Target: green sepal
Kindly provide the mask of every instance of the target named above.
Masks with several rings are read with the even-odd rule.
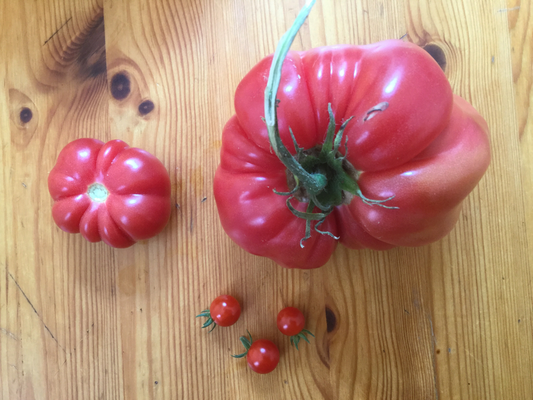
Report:
[[[299,184],[297,184],[291,191],[287,192],[280,192],[275,189],[273,189],[273,192],[276,194],[284,196],[288,196],[292,195],[300,189]]]
[[[330,211],[326,213],[316,213],[308,211],[304,212],[297,210],[292,206],[290,202],[294,197],[295,196],[292,196],[287,199],[286,204],[287,202],[287,206],[292,213],[299,218],[306,219],[304,220],[311,221],[318,221],[325,218],[331,211]],[[312,202],[308,203],[312,205]],[[310,208],[308,205],[308,209]]]
[[[320,153],[321,158],[323,158],[331,151],[329,150],[334,148],[335,122],[335,118],[332,110],[331,103],[328,103],[329,122],[325,140]],[[336,143],[336,138],[335,141]]]
[[[299,350],[298,345],[301,339],[305,340],[306,342],[310,344],[310,342],[306,336],[308,334],[312,336],[312,337],[316,337],[309,331],[310,330],[304,329],[299,333],[290,337],[290,341],[291,345],[294,345],[297,350]]]
[[[299,334],[298,337],[305,340],[306,342],[310,344],[310,343],[307,337],[303,334]]]
[[[250,347],[252,346],[253,340],[251,335],[249,331],[247,329],[247,331],[249,338],[249,340],[246,336],[242,336],[239,338],[241,342],[245,348],[246,351],[244,353],[236,355],[232,355],[233,358],[242,358],[246,356]]]
[[[332,210],[332,207],[330,206],[325,206],[319,201],[317,196],[315,195],[309,195],[310,198],[316,207],[317,207],[322,211],[328,213]]]
[[[369,199],[363,195],[360,189],[359,188],[355,194],[359,197],[360,197],[363,202],[364,203],[371,206],[376,205],[377,205],[383,208],[390,209],[399,209],[399,207],[395,206],[387,206],[382,204],[391,200],[395,197],[394,195],[386,199],[380,200]]]
[[[196,315],[196,318],[201,317],[209,317],[210,315],[210,310],[208,309],[204,310],[200,313],[201,314]]]
[[[213,325],[211,329],[207,332],[209,333],[213,331],[216,327],[217,325],[215,321],[211,317],[209,309],[203,310],[200,314],[196,315],[196,318],[201,317],[206,317],[207,319],[204,323],[201,328],[203,329]]]
[[[320,158],[312,155],[311,155],[304,157],[301,162],[301,166],[307,171],[311,171],[313,170],[322,163]]]
[[[315,337],[315,335],[308,330],[307,329],[303,329],[301,333],[303,333],[311,335],[313,337]]]
[[[303,149],[304,148],[300,148],[298,144],[294,134],[291,128],[292,127],[289,127],[289,131],[291,136],[297,157],[299,157]],[[296,178],[298,177],[296,176],[295,176]]]
[[[209,326],[214,323],[215,323],[213,319],[210,316],[209,319],[203,324],[202,328],[205,328]]]
[[[339,148],[342,141],[342,136],[343,138],[344,131],[347,125],[353,118],[353,116],[352,116],[346,120],[341,126],[335,138],[333,150],[333,154],[337,154]],[[347,138],[346,137],[345,145],[347,146]],[[328,107],[331,107],[331,104],[328,104]],[[345,154],[344,158],[347,155]],[[346,149],[347,151],[347,147],[346,146]]]
[[[316,224],[314,228],[316,232],[323,235],[327,235],[331,237],[336,240],[338,240],[341,238],[338,236],[336,236],[331,233],[331,232],[319,230],[318,228],[325,220],[326,219],[322,219]]]

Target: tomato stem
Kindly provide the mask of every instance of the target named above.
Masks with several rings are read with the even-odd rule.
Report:
[[[327,179],[322,173],[310,173],[304,169],[300,163],[294,158],[282,142],[279,133],[277,115],[277,107],[278,103],[277,96],[281,78],[282,66],[289,50],[300,28],[307,18],[316,0],[312,0],[307,2],[303,9],[299,13],[294,23],[291,27],[283,36],[279,42],[273,57],[272,63],[265,93],[265,121],[268,130],[270,143],[277,156],[292,173],[297,176],[309,193],[314,194],[320,193],[327,184]]]
[[[335,135],[336,125],[331,104],[328,104],[329,122],[325,140],[320,150],[315,149],[305,150],[300,148],[290,126],[289,131],[293,141],[296,157],[292,155],[283,143],[280,136],[278,124],[277,109],[279,102],[277,95],[280,86],[283,63],[294,40],[299,30],[307,18],[316,0],[308,0],[291,27],[282,37],[277,47],[273,57],[265,93],[264,105],[265,109],[265,120],[271,147],[279,159],[293,176],[296,185],[289,192],[279,192],[274,189],[274,193],[290,196],[286,203],[288,208],[295,216],[306,220],[305,236],[300,242],[300,247],[304,247],[303,242],[311,237],[311,221],[318,221],[315,225],[315,229],[318,233],[328,235],[335,239],[340,239],[331,233],[317,229],[325,220],[335,207],[344,203],[347,192],[360,198],[365,204],[376,205],[386,208],[398,208],[383,205],[395,196],[382,200],[373,200],[364,196],[361,191],[356,179],[357,172],[346,159],[348,152],[347,139],[344,143],[344,155],[340,152],[344,131],[352,116],[343,123]],[[308,202],[307,210],[303,213],[292,206],[291,201],[295,196],[302,202]],[[382,111],[389,104],[382,103],[368,112]],[[315,207],[321,210],[318,213],[314,212]],[[302,196],[298,197],[297,192],[301,192]]]

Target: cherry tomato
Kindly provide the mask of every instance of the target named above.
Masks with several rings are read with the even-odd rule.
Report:
[[[217,325],[225,327],[233,325],[239,318],[241,313],[241,309],[240,305],[237,300],[233,297],[229,295],[221,295],[213,300],[210,307],[210,313],[211,317]]]
[[[278,313],[277,320],[277,326],[280,332],[288,336],[293,336],[298,334],[304,329],[305,325],[305,318],[302,312],[298,309],[294,307],[288,307],[283,309]]]
[[[279,351],[276,345],[272,341],[265,339],[261,339],[254,342],[251,335],[248,331],[248,337],[244,336],[240,337],[240,341],[244,346],[246,350],[244,353],[237,355],[233,355],[234,358],[241,358],[246,357],[249,368],[253,371],[260,374],[266,374],[272,372],[276,367],[279,361]]]
[[[202,327],[202,329],[214,324],[210,332],[218,325],[225,327],[233,325],[239,319],[241,312],[241,308],[239,302],[233,297],[229,295],[221,295],[214,299],[211,304],[209,309],[204,310],[204,311],[195,317],[204,317],[208,318]]]
[[[255,372],[261,374],[266,374],[272,372],[276,367],[279,361],[279,351],[276,345],[272,341],[265,339],[261,339],[252,343],[248,351],[247,358],[248,366]]]
[[[305,318],[302,312],[298,309],[294,307],[286,307],[279,312],[277,318],[277,326],[280,332],[290,337],[291,345],[294,345],[298,350],[298,345],[301,339],[302,339],[309,343],[309,341],[306,335],[314,336],[309,330],[305,329]]]

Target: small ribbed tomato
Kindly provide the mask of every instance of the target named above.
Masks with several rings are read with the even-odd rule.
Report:
[[[130,147],[122,140],[114,140],[104,143],[95,139],[83,138],[71,142],[64,147],[58,157],[56,164],[48,176],[48,189],[54,201],[52,212],[55,223],[63,230],[70,233],[79,233],[90,242],[103,241],[112,247],[121,248],[129,247],[138,241],[150,238],[158,234],[168,222],[171,211],[171,188],[169,175],[163,164],[156,157],[142,149]]]

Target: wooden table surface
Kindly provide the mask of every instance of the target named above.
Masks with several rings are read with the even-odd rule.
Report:
[[[248,70],[273,50],[305,0],[1,0],[0,5],[0,164],[0,399],[202,399],[533,399],[533,340],[533,105],[533,6],[529,0],[319,0],[292,48],[298,50],[341,43],[364,44],[400,36],[419,45],[434,43],[444,51],[447,75],[455,92],[470,101],[489,122],[493,159],[487,174],[465,202],[460,221],[450,235],[433,245],[380,252],[338,249],[325,267],[311,271],[286,270],[265,259],[246,254],[225,235],[218,220],[212,187],[219,156],[222,128],[233,113],[234,89]],[[63,146],[79,137],[122,140],[157,155],[170,171],[174,208],[169,225],[158,237],[119,251],[60,231],[53,223],[46,178]],[[247,331],[279,343],[282,361],[274,372],[263,377],[248,370],[246,362],[229,356],[242,350],[238,337]],[[193,317],[223,292],[235,295],[245,308],[237,325],[207,333]],[[276,312],[289,304],[303,309],[315,338],[296,351],[276,330]],[[127,72],[131,81],[131,94],[121,101],[112,97],[108,84],[118,72]],[[142,117],[137,106],[146,99],[156,104],[152,112]],[[34,117],[28,122],[21,121],[20,110],[27,106]]]

